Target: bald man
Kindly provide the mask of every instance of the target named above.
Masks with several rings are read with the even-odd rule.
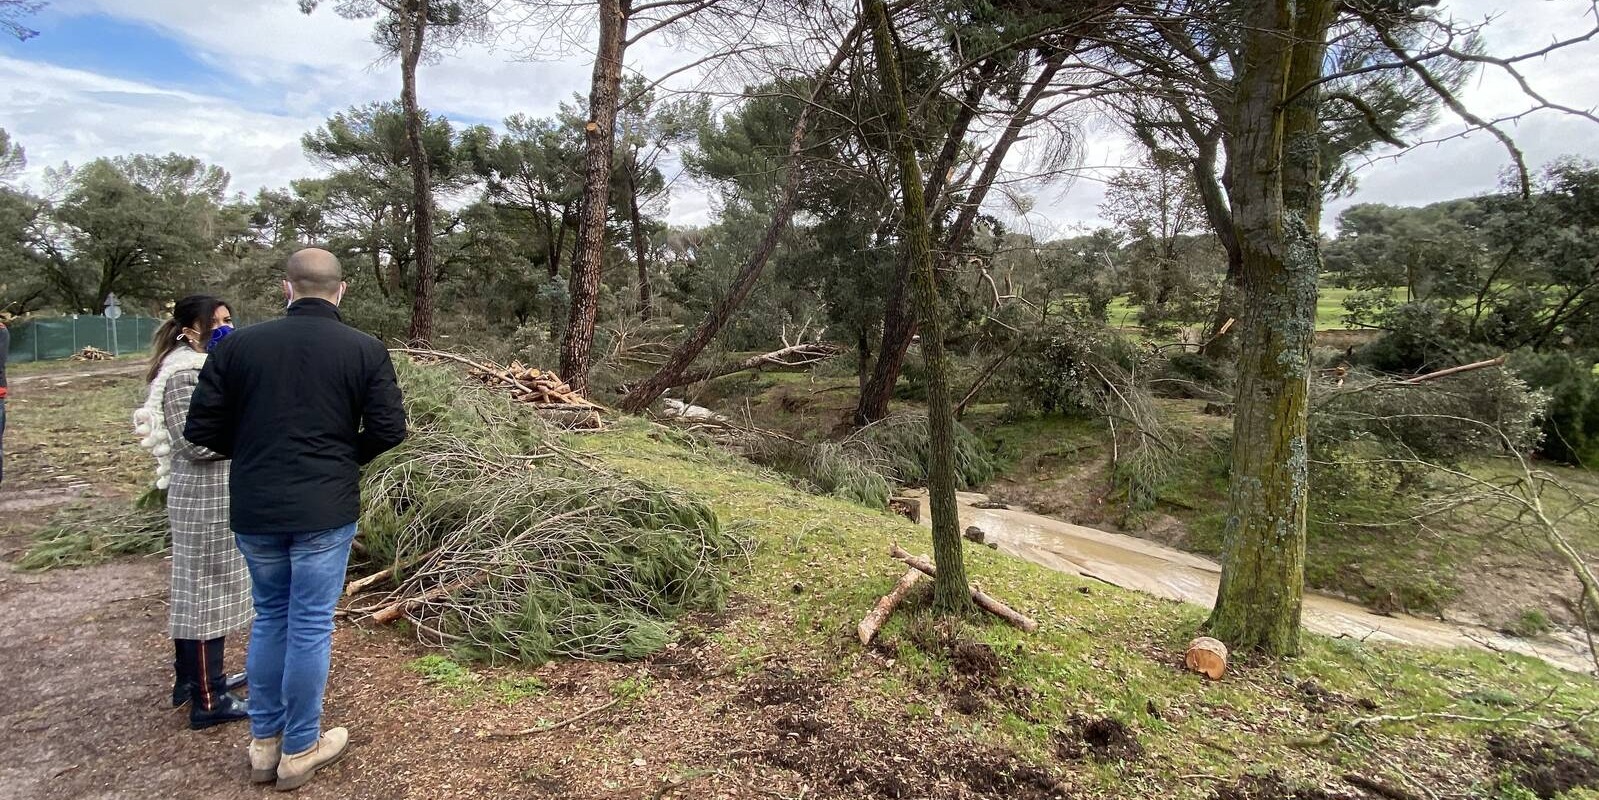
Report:
[[[203,367],[185,428],[185,438],[231,458],[231,524],[251,575],[256,612],[247,657],[252,735],[249,750],[253,782],[274,782],[280,791],[297,788],[344,754],[348,736],[344,728],[321,729],[322,701],[329,669],[334,606],[341,592],[358,516],[360,467],[405,439],[406,422],[392,361],[380,341],[343,324],[338,308],[346,290],[338,260],[326,251],[307,247],[288,258],[283,287],[289,306],[284,318],[240,329],[221,342]]]

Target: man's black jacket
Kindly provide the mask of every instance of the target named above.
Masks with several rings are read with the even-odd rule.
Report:
[[[186,439],[232,458],[230,484],[232,529],[241,534],[321,531],[349,524],[358,519],[360,466],[404,441],[407,425],[393,366],[386,348],[376,339],[343,324],[335,305],[319,298],[293,302],[284,318],[239,329],[220,342],[202,369],[185,428]]]

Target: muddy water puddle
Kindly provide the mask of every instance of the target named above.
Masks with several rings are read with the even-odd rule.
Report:
[[[961,529],[975,525],[1001,551],[1047,567],[1160,597],[1210,608],[1215,602],[1220,577],[1220,566],[1209,559],[1132,536],[1098,530],[1017,509],[977,508],[973,504],[985,504],[988,498],[980,493],[959,493]],[[1593,672],[1593,662],[1578,631],[1560,631],[1538,642],[1507,636],[1487,627],[1466,622],[1448,622],[1401,614],[1383,615],[1342,599],[1306,592],[1302,622],[1308,631],[1369,642],[1443,648],[1463,647],[1521,653],[1573,671]],[[931,518],[923,496],[923,522]]]

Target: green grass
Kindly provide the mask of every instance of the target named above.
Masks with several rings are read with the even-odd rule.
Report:
[[[1430,718],[1354,730],[1346,726],[1370,712],[1351,706],[1313,714],[1301,704],[1296,686],[1307,679],[1349,698],[1362,698],[1395,715],[1442,713],[1486,717],[1504,716],[1505,710],[1472,693],[1491,686],[1522,708],[1540,703],[1538,715],[1569,718],[1599,704],[1599,684],[1530,659],[1484,652],[1388,648],[1306,634],[1303,655],[1287,661],[1239,663],[1235,676],[1214,684],[1174,667],[1186,642],[1198,629],[1205,612],[1051,571],[974,545],[967,552],[969,574],[988,591],[1043,622],[1035,635],[979,620],[967,629],[1001,656],[1009,682],[1023,701],[963,719],[949,711],[937,687],[950,668],[946,656],[915,633],[923,618],[916,603],[885,626],[883,644],[899,653],[895,668],[875,670],[849,633],[860,616],[891,586],[903,568],[885,556],[891,541],[925,554],[931,548],[925,530],[885,514],[777,486],[724,455],[685,452],[642,424],[623,421],[604,434],[576,439],[572,444],[628,472],[699,493],[726,519],[747,522],[760,543],[753,566],[737,583],[761,613],[729,622],[714,638],[729,650],[749,654],[782,650],[811,652],[832,665],[830,679],[858,684],[914,715],[927,706],[964,734],[1003,744],[1041,761],[1050,761],[1051,739],[1073,713],[1115,717],[1136,731],[1148,754],[1138,769],[1092,768],[1077,776],[1089,782],[1090,796],[1117,796],[1126,791],[1157,792],[1172,797],[1208,797],[1212,784],[1179,775],[1227,775],[1240,763],[1276,764],[1300,777],[1325,780],[1355,767],[1379,774],[1395,760],[1477,746],[1489,725]],[[1309,749],[1301,741],[1329,730],[1339,735]]]
[[[536,676],[524,674],[513,674],[490,680],[464,663],[441,654],[430,654],[413,660],[406,666],[428,683],[451,695],[458,704],[469,705],[487,698],[507,706],[514,705],[526,699],[539,697],[547,693],[548,687]]]
[[[1356,291],[1336,286],[1324,285],[1320,287],[1316,311],[1317,315],[1316,330],[1320,331],[1349,329],[1344,316],[1348,313],[1343,302]],[[1108,308],[1108,320],[1111,325],[1117,327],[1135,327],[1139,325],[1138,316],[1141,306],[1132,304],[1127,296],[1120,296],[1112,300]],[[1395,289],[1396,295],[1402,294],[1403,289]]]
[[[73,372],[141,363],[149,356],[144,352],[125,353],[106,361],[76,361],[65,359],[19,362],[8,363],[7,372],[8,378],[46,374],[69,374]]]
[[[753,563],[737,575],[735,612],[706,634],[741,679],[781,656],[809,669],[833,692],[846,692],[854,708],[886,724],[925,713],[960,737],[1017,750],[1031,760],[1065,769],[1084,797],[1210,798],[1218,784],[1251,765],[1273,765],[1297,779],[1335,783],[1345,771],[1393,777],[1392,767],[1454,783],[1459,796],[1493,796],[1497,776],[1482,754],[1482,740],[1489,731],[1528,732],[1520,722],[1479,723],[1427,715],[1567,721],[1599,706],[1599,683],[1527,658],[1485,652],[1395,648],[1306,635],[1303,654],[1289,660],[1236,659],[1229,678],[1212,683],[1180,669],[1180,653],[1203,621],[1204,611],[1051,571],[975,545],[966,549],[969,574],[986,590],[1043,623],[1030,635],[983,619],[966,622],[959,633],[991,646],[1005,668],[988,709],[967,717],[954,711],[941,683],[952,673],[949,657],[931,636],[923,595],[915,595],[886,625],[879,640],[894,662],[860,648],[853,635],[855,624],[904,569],[885,555],[891,541],[919,553],[931,552],[927,531],[896,517],[843,501],[804,494],[717,450],[691,450],[642,421],[622,419],[604,433],[569,438],[567,444],[633,476],[696,492],[729,524],[739,525],[759,543]],[[56,454],[60,469],[106,468],[111,477],[145,469],[142,450],[102,452],[90,437],[127,435],[120,426],[138,391],[136,378],[31,399],[18,416],[25,446]],[[543,684],[527,671],[475,668],[442,654],[413,661],[416,676],[461,702],[517,702],[543,693]],[[1104,765],[1056,760],[1053,739],[1076,715],[1114,717],[1132,728],[1147,754],[1135,763]],[[1096,438],[1090,425],[1036,420],[992,432],[1014,462],[1048,449],[1063,463]],[[1298,687],[1306,680],[1352,700],[1312,712]],[[627,698],[669,690],[641,676],[614,684],[613,695]],[[1217,476],[1175,486],[1196,501],[1212,493]],[[1378,714],[1418,719],[1353,727],[1355,720]],[[1599,735],[1590,716],[1573,727],[1582,736]],[[1353,698],[1378,705],[1377,711],[1355,706]]]

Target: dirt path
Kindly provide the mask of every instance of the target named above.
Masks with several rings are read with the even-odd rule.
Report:
[[[986,494],[960,493],[960,524],[977,526],[1003,551],[1051,568],[1166,598],[1210,607],[1215,603],[1221,567],[1211,560],[1136,537],[1097,530],[1017,509],[989,509],[973,507],[988,501]],[[1576,631],[1562,631],[1537,641],[1511,637],[1470,621],[1445,622],[1401,614],[1383,615],[1342,599],[1306,592],[1302,624],[1309,630],[1329,636],[1431,647],[1472,647],[1523,653],[1567,669],[1590,674],[1595,667],[1584,642]]]
[[[34,374],[27,374],[10,377],[8,382],[10,387],[29,387],[36,383],[51,387],[63,386],[80,379],[95,377],[135,375],[143,371],[146,366],[142,361],[118,361],[110,363],[56,370]]]

